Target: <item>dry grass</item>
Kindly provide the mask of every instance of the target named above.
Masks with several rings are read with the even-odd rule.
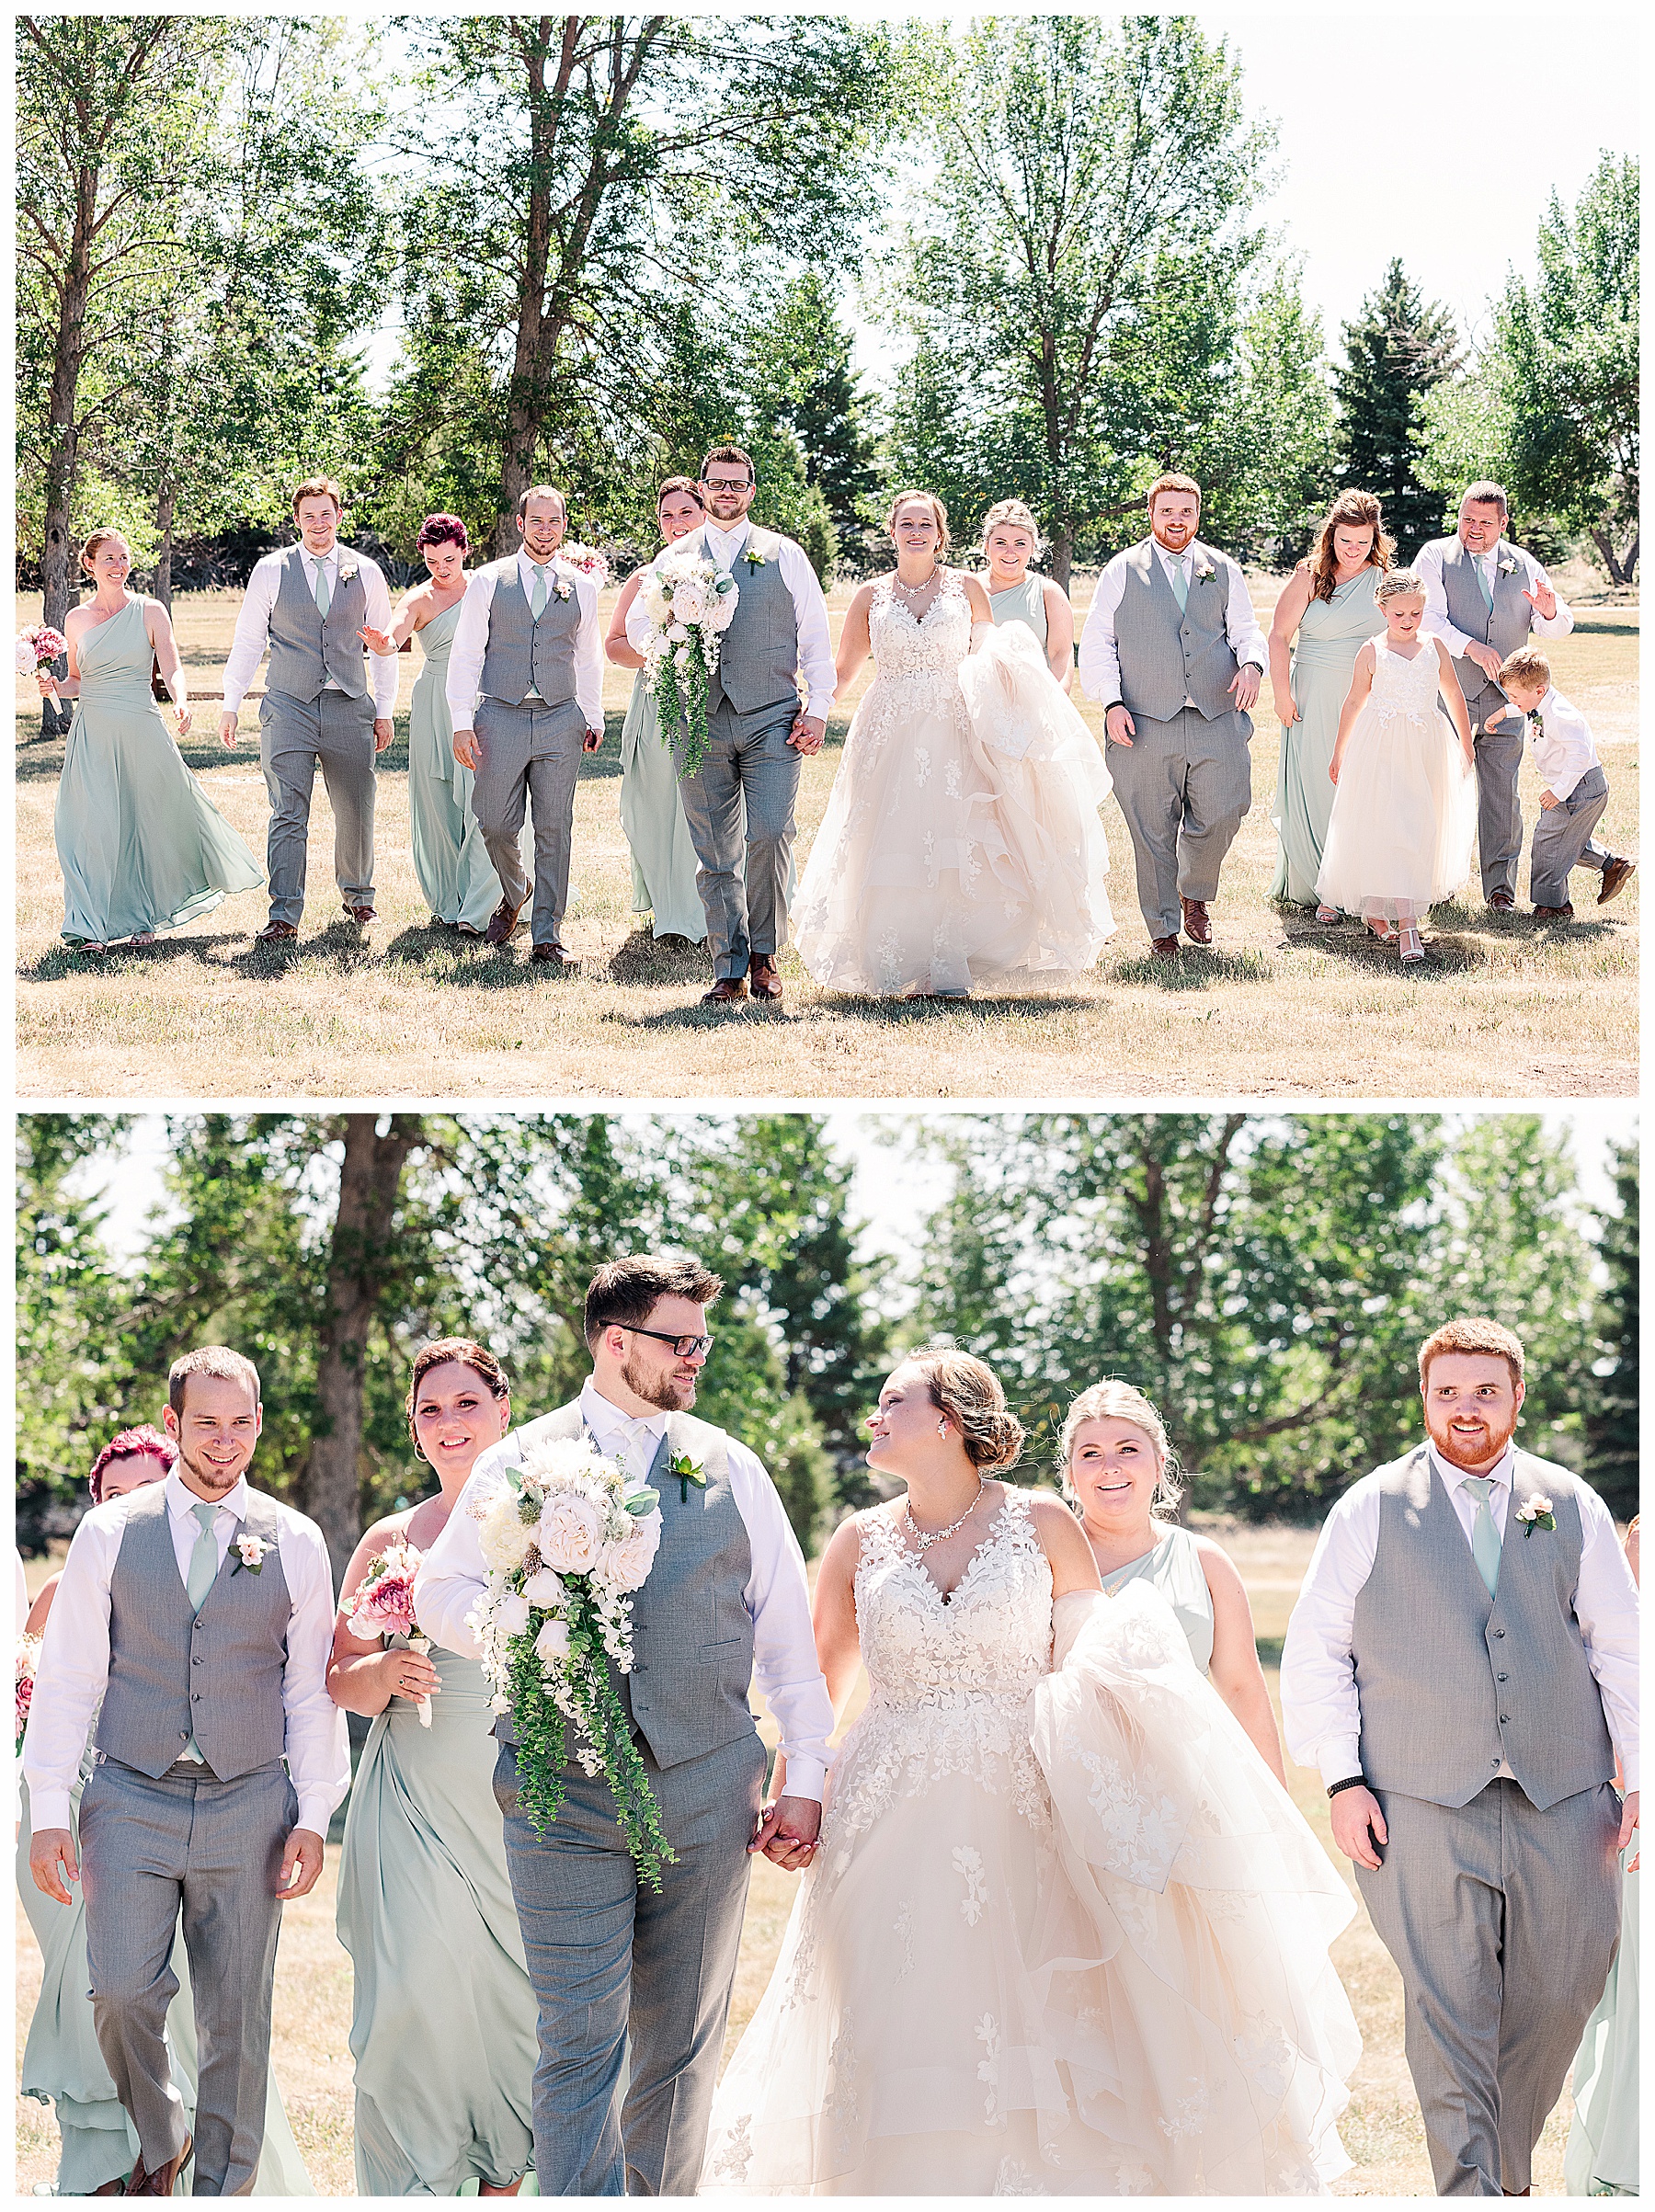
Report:
[[[337,1852],[330,1849],[323,1879],[311,1898],[286,1909],[277,1978],[273,2060],[296,2138],[319,2194],[350,2195],[353,2185],[349,2053],[350,1967],[333,1930]],[[1332,1955],[1360,2023],[1364,2047],[1341,2131],[1355,2167],[1335,2188],[1341,2196],[1432,2195],[1423,2131],[1402,2051],[1402,1994],[1398,1978],[1340,1859],[1359,1910]],[[1251,1598],[1273,1698],[1277,1698],[1276,1652],[1314,1541],[1314,1531],[1214,1526],[1241,1569]],[[768,1981],[795,1893],[795,1879],[761,1859],[755,1863],[725,2050],[733,2050]],[[20,2192],[50,2182],[56,2166],[57,2131],[50,2112],[18,2097],[16,2175]],[[1562,2195],[1563,2149],[1573,2108],[1567,2087],[1535,2154],[1535,2195]],[[20,2053],[39,1988],[40,1956],[19,1904],[17,1910],[17,2047]],[[1328,1807],[1314,1772],[1289,1765],[1294,1798],[1332,1858]],[[52,1562],[31,1563],[31,1590],[43,1580]],[[866,1690],[863,1682],[846,1718],[853,1718]],[[775,1733],[766,1716],[763,1731],[772,1743]]]
[[[1253,746],[1255,803],[1227,862],[1214,951],[1169,970],[1147,960],[1124,826],[1113,799],[1105,806],[1120,932],[1086,978],[987,990],[965,1006],[867,1001],[821,992],[787,953],[785,1009],[702,1009],[711,963],[676,940],[659,946],[633,926],[614,743],[584,768],[576,796],[575,895],[567,933],[585,967],[578,980],[535,974],[523,945],[488,952],[429,927],[407,851],[405,710],[417,663],[404,660],[397,743],[382,762],[378,816],[380,923],[366,944],[336,915],[329,812],[319,781],[312,825],[310,921],[298,951],[271,954],[249,943],[266,911],[259,894],[239,897],[149,952],[92,964],[61,947],[61,889],[51,827],[62,747],[29,744],[17,756],[18,1089],[27,1097],[166,1094],[721,1097],[1011,1097],[1030,1095],[1522,1096],[1630,1095],[1637,1089],[1637,879],[1615,906],[1563,929],[1488,913],[1477,900],[1437,911],[1433,965],[1410,976],[1350,923],[1331,932],[1269,905],[1277,729],[1265,697]],[[1553,652],[1559,685],[1591,717],[1612,783],[1603,838],[1636,855],[1637,607],[1603,600]],[[207,703],[186,755],[237,831],[262,855],[268,811],[250,709],[236,756],[218,748]],[[181,599],[178,631],[197,683],[217,687],[239,599],[226,592]],[[802,856],[819,824],[860,683],[834,716],[825,753],[805,766],[799,803]],[[612,739],[632,679],[611,669],[605,701]],[[1254,595],[1267,620],[1280,579],[1257,578]],[[1536,814],[1536,779],[1524,766],[1524,815]],[[1561,581],[1583,603],[1591,586],[1584,573]],[[835,630],[850,594],[833,594]]]

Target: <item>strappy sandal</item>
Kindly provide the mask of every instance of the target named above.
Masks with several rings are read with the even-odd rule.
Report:
[[[157,941],[156,932],[149,929],[133,935],[129,941],[130,950],[145,950],[154,946]]]
[[[1315,918],[1318,923],[1327,927],[1337,923],[1341,918],[1340,910],[1334,907],[1318,904],[1315,910]]]
[[[1395,933],[1389,923],[1380,918],[1369,918],[1366,922],[1367,932],[1374,938],[1383,943],[1388,943],[1394,941]]]
[[[1400,960],[1406,963],[1420,963],[1425,960],[1425,952],[1418,928],[1412,924],[1401,927],[1398,940]]]

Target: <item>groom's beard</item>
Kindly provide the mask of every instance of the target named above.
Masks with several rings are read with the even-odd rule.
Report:
[[[1428,1432],[1440,1455],[1450,1464],[1464,1469],[1488,1465],[1499,1458],[1514,1435],[1518,1417],[1514,1412],[1509,1424],[1502,1428],[1496,1423],[1484,1421],[1481,1437],[1457,1437],[1445,1420],[1439,1424],[1427,1416]]]
[[[220,1499],[243,1477],[247,1462],[244,1461],[229,1472],[202,1460],[194,1459],[179,1445],[179,1460],[203,1491]]]
[[[686,1410],[694,1404],[696,1394],[696,1376],[692,1374],[683,1381],[670,1374],[664,1376],[650,1374],[636,1354],[628,1357],[622,1364],[621,1379],[636,1396],[647,1403],[666,1410]]]

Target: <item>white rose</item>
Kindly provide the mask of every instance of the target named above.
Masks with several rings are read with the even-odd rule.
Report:
[[[509,1636],[519,1636],[527,1630],[530,1620],[531,1602],[527,1596],[515,1593],[504,1598],[498,1608],[496,1618],[500,1632]]]
[[[633,1518],[625,1534],[605,1545],[595,1572],[600,1579],[613,1587],[626,1591],[635,1591],[643,1586],[652,1567],[659,1545],[662,1522],[658,1510],[643,1518]]]
[[[673,595],[672,610],[675,619],[683,624],[693,624],[702,620],[705,612],[703,598],[700,588],[693,585],[682,585]]]
[[[553,1619],[544,1623],[536,1636],[534,1648],[538,1657],[544,1662],[553,1663],[566,1659],[570,1647],[569,1630],[564,1621]]]
[[[524,1605],[550,1609],[558,1604],[565,1594],[560,1577],[543,1567],[524,1582],[521,1595]],[[527,1614],[526,1611],[522,1626],[527,1627]]]
[[[548,1499],[542,1509],[534,1539],[544,1565],[560,1573],[589,1571],[597,1556],[602,1535],[602,1522],[598,1506],[578,1493],[565,1493]]]
[[[705,626],[720,633],[729,626],[736,610],[736,595],[731,593],[716,598],[713,601],[705,619]]]
[[[690,645],[686,643],[678,647],[673,656],[677,666],[686,669],[691,666],[691,656]]]
[[[669,643],[677,644],[686,642],[689,635],[688,630],[683,623],[675,621],[667,629],[666,635]]]
[[[514,1571],[521,1563],[532,1541],[533,1528],[521,1522],[517,1494],[508,1488],[489,1504],[479,1524],[479,1542],[485,1562],[490,1568],[506,1574]]]

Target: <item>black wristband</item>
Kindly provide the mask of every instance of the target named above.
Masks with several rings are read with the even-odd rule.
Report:
[[[1341,1780],[1326,1787],[1326,1796],[1330,1799],[1341,1792],[1356,1786],[1365,1786],[1365,1777],[1359,1773]]]

